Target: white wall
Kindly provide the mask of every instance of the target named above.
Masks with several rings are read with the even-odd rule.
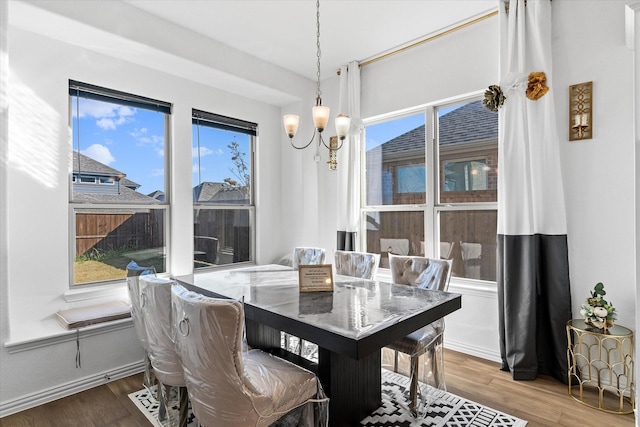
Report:
[[[636,211],[634,189],[635,172],[633,94],[633,52],[625,46],[625,1],[592,1],[575,8],[575,2],[563,0],[553,2],[553,26],[554,94],[558,116],[558,126],[568,222],[569,255],[573,309],[574,316],[579,316],[579,306],[583,304],[596,283],[604,282],[608,300],[615,304],[619,323],[634,330],[636,313],[635,298],[636,264],[634,227]],[[593,80],[593,139],[574,142],[568,142],[568,86]],[[588,32],[583,31],[586,22],[595,23]]]
[[[552,4],[554,81],[549,83],[555,100],[567,214],[573,317],[579,317],[579,308],[597,282],[602,281],[606,287],[608,299],[615,303],[620,323],[634,330],[635,322],[636,261],[634,226],[636,211],[634,195],[635,165],[633,130],[633,92],[632,51],[625,47],[624,20],[625,1],[594,1],[577,3],[567,0],[554,0]],[[362,67],[362,117],[366,118],[485,89],[488,85],[498,83],[499,18],[495,17],[405,52]],[[499,360],[497,301],[495,287],[469,287],[453,281],[449,290],[463,294],[463,309],[447,317],[447,346],[493,360]],[[568,86],[590,80],[594,81],[594,139],[578,142],[568,142]],[[321,216],[319,240],[331,251],[335,248],[335,180],[326,172],[325,157],[320,164]],[[337,104],[337,76],[323,83],[324,100]],[[584,32],[585,22],[599,25],[589,24],[589,31]]]
[[[166,72],[138,64],[139,59],[122,52],[134,48],[143,57],[151,55],[144,49],[99,31],[97,35],[74,20],[65,20],[64,34],[58,34],[61,16],[20,3],[10,3],[2,2],[2,70],[10,57],[10,76],[1,86],[9,91],[8,127],[2,126],[2,155],[7,149],[8,161],[0,163],[2,220],[2,258],[0,288],[2,311],[1,343],[13,345],[0,349],[0,416],[105,382],[105,375],[113,378],[140,371],[143,353],[130,323],[107,329],[101,334],[83,333],[80,340],[82,368],[75,367],[76,346],[75,335],[63,336],[65,332],[54,320],[56,310],[74,305],[99,302],[100,298],[68,304],[63,295],[69,291],[68,235],[70,223],[68,202],[70,159],[68,80],[72,79],[172,103],[171,164],[173,206],[169,273],[184,274],[192,272],[192,247],[192,178],[191,109],[195,108],[259,123],[256,172],[257,202],[257,263],[270,262],[290,247],[279,235],[283,227],[281,188],[282,127],[280,107],[212,87],[204,75],[204,84],[177,76],[181,71],[172,66],[185,58],[167,57]],[[283,74],[294,87],[313,87],[306,80],[266,66],[261,68],[260,81],[249,85],[257,88],[271,78],[275,89],[282,83]],[[252,59],[239,57],[235,63],[240,75],[255,65]],[[298,98],[296,94],[284,94],[278,88],[277,103]],[[182,34],[185,46],[193,45],[198,35]],[[145,33],[145,19],[134,18],[140,35]],[[266,86],[264,91],[257,91],[254,98],[261,99],[271,90]],[[106,54],[112,37],[113,55]],[[3,118],[6,111],[3,91]],[[127,295],[122,287],[119,294]],[[5,36],[7,16],[9,25]]]
[[[56,31],[59,21],[50,18],[38,21],[39,28],[22,29],[37,12],[20,16],[16,28],[10,2],[8,43],[11,71],[9,83],[0,85],[10,90],[9,130],[0,125],[0,160],[7,145],[9,161],[0,163],[0,212],[7,224],[0,223],[0,276],[1,342],[18,341],[51,320],[54,312],[66,304],[61,296],[68,288],[69,267],[67,262],[69,144],[67,133],[67,82],[70,78],[175,103],[172,172],[190,170],[190,132],[184,123],[193,107],[260,123],[258,155],[258,263],[271,262],[297,244],[325,246],[331,256],[336,243],[336,174],[327,170],[327,149],[321,149],[321,162],[314,162],[312,152],[292,150],[282,133],[281,112],[298,112],[301,116],[298,144],[311,135],[308,112],[313,102],[313,83],[266,65],[255,78],[246,72],[255,60],[238,55],[223,72],[254,80],[250,87],[271,88],[237,96],[216,88],[222,81],[212,77],[201,83],[178,77],[184,65],[198,61],[194,52],[171,52],[163,72],[144,66],[148,50],[134,51],[118,37],[110,53],[103,42],[98,52],[81,47],[82,37],[75,43],[61,42],[38,34]],[[568,218],[569,249],[574,315],[596,281],[603,281],[624,325],[634,327],[636,275],[634,222],[638,214],[634,199],[635,183],[632,52],[624,46],[624,1],[573,2],[568,0],[553,0],[553,34],[554,82],[550,82],[555,99]],[[498,18],[494,18],[362,68],[362,116],[367,117],[481,90],[498,81]],[[26,404],[44,401],[100,381],[104,374],[122,375],[139,368],[141,353],[130,326],[103,334],[83,337],[83,368],[76,370],[74,340],[14,353],[0,349],[0,415]],[[447,345],[492,359],[498,358],[496,293],[490,288],[466,288],[452,282],[451,291],[463,293],[463,309],[447,318]],[[590,80],[594,82],[594,139],[585,141],[567,142],[568,85]],[[172,210],[173,220],[183,222],[172,234],[181,251],[190,249],[190,196],[191,175],[176,176],[174,196],[184,201]],[[324,100],[337,112],[337,75],[323,82]],[[133,19],[140,28],[122,23],[119,36],[143,40],[145,19]],[[169,266],[175,275],[191,270],[178,255]],[[90,17],[104,31],[109,14]],[[74,34],[67,21],[57,39]],[[32,221],[30,216],[45,211],[47,220]],[[262,103],[265,93],[273,93],[276,103]],[[0,16],[6,20],[6,2],[1,2]],[[186,44],[195,36],[179,31]],[[0,55],[4,43],[0,32]]]

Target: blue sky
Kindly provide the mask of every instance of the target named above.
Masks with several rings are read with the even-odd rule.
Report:
[[[149,194],[156,190],[165,191],[164,184],[165,153],[164,114],[149,110],[81,98],[79,107],[81,114],[78,121],[77,113],[76,98],[72,96],[73,124],[73,148],[83,154],[126,174],[127,178],[141,185],[138,191],[144,194]],[[226,177],[238,181],[228,145],[235,139],[239,143],[241,152],[245,153],[247,166],[250,158],[250,140],[248,135],[200,126],[198,131],[197,127],[193,127],[192,138],[192,181],[194,186],[200,182],[223,182]],[[367,150],[383,143],[419,126],[424,124],[424,113],[420,112],[415,115],[367,126]],[[445,114],[458,106],[438,111]],[[200,158],[198,162],[198,136]],[[78,135],[78,123],[81,129]]]
[[[164,184],[165,154],[164,114],[148,110],[81,98],[79,105],[81,113],[78,120],[75,97],[72,97],[73,123],[73,149],[78,151],[78,142],[81,153],[126,174],[127,178],[141,185],[138,191],[145,195],[157,190],[165,191]],[[193,184],[197,185],[199,169],[202,181],[221,182],[226,178],[236,179],[231,169],[234,169],[228,144],[235,138],[246,155],[247,163],[249,158],[249,139],[247,135],[209,128],[200,127],[200,162],[198,162],[197,133],[194,128],[192,142]]]

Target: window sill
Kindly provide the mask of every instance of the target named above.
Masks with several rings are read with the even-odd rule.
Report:
[[[63,294],[64,300],[68,303],[72,303],[100,298],[113,299],[121,299],[128,300],[128,292],[126,282],[107,285],[83,287],[76,289],[71,289]]]
[[[54,318],[50,318],[43,321],[37,321],[26,324],[12,334],[12,339],[3,343],[9,354],[32,350],[78,339],[107,333],[133,327],[133,323],[131,318],[117,320],[84,327],[78,329],[66,330]]]

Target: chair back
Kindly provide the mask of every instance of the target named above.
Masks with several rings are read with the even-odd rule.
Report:
[[[374,278],[378,268],[380,260],[380,254],[348,251],[336,250],[334,254],[334,261],[336,274],[338,274],[366,279],[370,280]]]
[[[236,300],[211,298],[189,291],[179,285],[174,285],[172,289],[172,309],[175,321],[175,347],[182,361],[185,379],[195,415],[202,423],[206,420],[217,420],[213,425],[244,425],[257,415],[245,390],[253,394],[259,393],[243,373],[242,340],[243,335],[244,315],[242,304]],[[225,424],[233,420],[234,424]]]
[[[393,283],[415,286],[426,289],[446,291],[450,280],[452,260],[447,260],[433,259],[424,257],[412,256],[397,256],[389,253],[390,269]]]
[[[146,329],[149,349],[148,353],[156,378],[164,385],[181,387],[185,385],[182,365],[174,346],[171,307],[171,287],[175,282],[170,279],[156,277],[152,275],[144,274],[140,276],[141,306]]]
[[[325,248],[307,247],[295,247],[293,253],[292,265],[294,270],[298,270],[298,265],[315,265],[324,263],[325,255]]]
[[[127,288],[131,305],[131,315],[135,330],[139,340],[146,351],[148,351],[148,345],[147,334],[141,309],[140,297],[141,297],[139,281],[139,276],[142,274],[155,274],[156,272],[153,266],[147,267],[139,266],[135,261],[131,261],[126,268],[127,272],[127,276],[126,280],[127,284]]]

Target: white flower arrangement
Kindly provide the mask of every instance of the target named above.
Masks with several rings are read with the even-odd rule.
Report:
[[[596,284],[593,291],[591,291],[591,295],[581,307],[580,314],[584,317],[585,323],[599,329],[605,329],[612,327],[616,318],[615,309],[612,304],[606,301],[603,297],[606,293],[602,282]]]

